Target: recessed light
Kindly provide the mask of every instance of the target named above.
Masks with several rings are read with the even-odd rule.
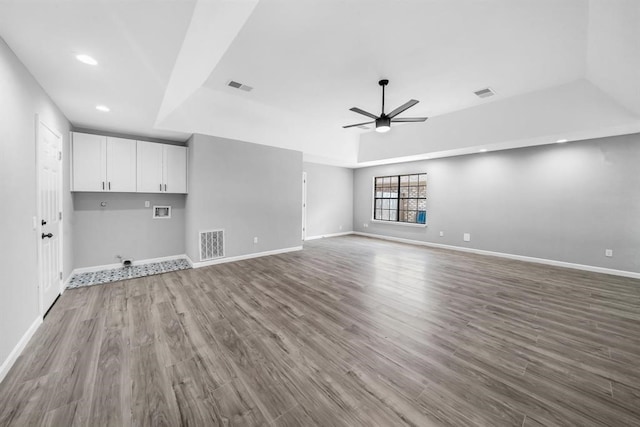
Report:
[[[80,54],[76,56],[76,58],[77,60],[85,64],[92,65],[94,66],[98,64],[98,62],[92,57],[88,55],[82,54]]]
[[[95,108],[100,111],[105,112],[109,112],[110,110],[111,109],[104,105],[97,105]]]
[[[487,149],[483,148],[483,149],[478,150],[481,152],[487,152]]]
[[[564,143],[568,142],[568,139],[559,139],[555,142],[558,143]]]

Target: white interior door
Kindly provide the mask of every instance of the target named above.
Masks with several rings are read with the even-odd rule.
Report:
[[[303,171],[302,182],[302,240],[304,241],[306,239],[307,207],[306,209],[307,201],[307,173]]]
[[[40,232],[37,237],[38,240],[41,314],[46,313],[61,292],[62,284],[62,269],[61,248],[62,224],[61,220],[62,212],[62,163],[61,158],[62,140],[60,134],[37,119],[38,175],[38,206],[40,226]]]

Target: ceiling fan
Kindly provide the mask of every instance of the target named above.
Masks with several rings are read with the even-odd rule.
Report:
[[[392,122],[423,122],[427,120],[427,117],[409,118],[396,118],[397,115],[417,104],[419,101],[413,99],[409,101],[387,114],[384,113],[385,101],[385,87],[390,82],[386,78],[378,82],[382,89],[382,111],[380,117],[356,107],[351,108],[350,110],[374,119],[373,121],[366,122],[343,126],[343,128],[348,128],[361,126],[374,123],[376,132],[386,132],[390,130],[390,126]]]

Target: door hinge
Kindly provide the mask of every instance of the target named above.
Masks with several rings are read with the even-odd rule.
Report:
[[[58,153],[58,160],[62,160],[62,153],[60,150]]]
[[[62,220],[62,212],[59,212],[59,220]]]
[[[63,278],[63,274],[64,273],[60,272],[59,275],[60,280],[64,279]]]

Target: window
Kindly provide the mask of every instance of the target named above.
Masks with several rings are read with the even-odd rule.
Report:
[[[426,173],[421,174],[417,174],[377,177],[375,178],[374,191],[374,220],[405,223],[426,224]]]

